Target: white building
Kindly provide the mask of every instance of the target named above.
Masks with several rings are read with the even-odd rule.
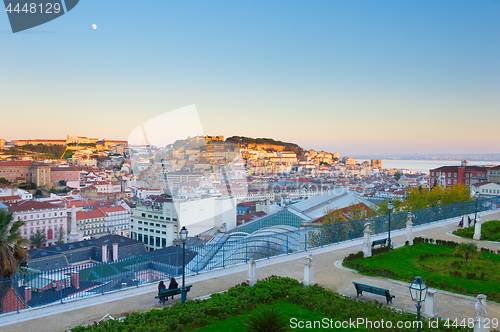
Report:
[[[60,229],[62,227],[64,235],[64,242],[66,242],[67,228],[67,211],[65,206],[52,204],[47,202],[29,201],[22,201],[18,202],[6,202],[9,212],[13,212],[13,221],[24,220],[27,222],[20,229],[22,237],[27,239],[38,230],[42,230],[45,234],[47,239],[46,245],[52,244],[57,242],[57,236]]]
[[[479,198],[490,198],[498,196],[500,196],[500,185],[496,183],[490,182],[483,182],[481,183],[477,183],[472,185],[471,188],[471,193],[474,195],[476,192],[479,193]]]
[[[131,238],[144,242],[149,251],[167,247],[173,245],[173,241],[178,237],[178,232],[184,225],[188,230],[191,237],[215,227],[225,227],[226,231],[236,227],[236,199],[210,197],[198,200],[182,201],[175,201],[170,198],[156,196],[149,202],[138,202],[131,218],[130,225]]]

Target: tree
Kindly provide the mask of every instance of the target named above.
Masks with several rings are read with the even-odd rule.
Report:
[[[64,243],[65,235],[64,228],[61,226],[57,231],[57,236],[56,234],[57,239],[56,244],[62,244]]]
[[[393,198],[392,201],[393,205],[393,209],[390,213],[397,213],[406,211],[404,206],[403,201],[397,198]],[[389,201],[390,200],[386,200],[381,203],[377,204],[376,210],[376,214],[380,216],[387,215],[389,214],[389,211],[387,205]]]
[[[34,233],[36,234],[32,234],[29,239],[32,245],[36,247],[36,248],[40,248],[42,247],[45,242],[46,244],[47,239],[44,231],[43,231],[39,229]]]
[[[399,181],[401,178],[402,174],[398,171],[394,173],[394,177],[396,181]]]
[[[2,177],[1,179],[0,177],[0,183],[3,184],[10,184],[10,182],[9,181]]]
[[[22,238],[21,235],[20,228],[25,224],[24,220],[13,221],[12,213],[8,213],[5,209],[0,209],[0,280],[4,281],[0,283],[0,312],[4,312],[3,305],[3,299],[10,288],[12,283],[12,278],[16,273],[21,265],[25,264],[29,256],[26,248],[29,243],[28,240]]]
[[[324,244],[339,242],[345,240],[351,239],[351,236],[357,237],[365,227],[359,222],[354,221],[370,217],[374,214],[372,210],[366,208],[365,204],[357,203],[355,204],[351,204],[347,207],[340,209],[332,209],[327,210],[322,222],[318,225],[323,226],[318,231],[309,233],[308,245],[313,246],[318,246]]]
[[[471,242],[462,242],[457,246],[455,251],[454,254],[464,254],[465,262],[466,266],[469,258],[478,258],[480,257],[480,253],[477,249],[477,245],[475,243]]]

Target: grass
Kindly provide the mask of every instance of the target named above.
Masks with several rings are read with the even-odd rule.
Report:
[[[422,243],[411,246],[405,246],[386,253],[366,258],[359,259],[352,261],[355,268],[363,272],[363,268],[367,270],[382,267],[396,273],[396,279],[410,282],[418,275],[432,287],[458,293],[474,295],[478,293],[493,292],[493,296],[500,302],[500,278],[497,272],[500,268],[500,255],[488,253],[481,253],[481,259],[469,259],[467,266],[464,258],[452,256],[456,248],[427,243]],[[372,274],[367,272],[363,273]]]
[[[500,220],[493,220],[485,222],[481,225],[481,240],[494,241],[500,241]],[[453,234],[461,237],[466,238],[472,239],[475,231],[475,226],[470,226],[472,227],[468,227],[454,231]]]
[[[220,331],[229,332],[241,332],[247,330],[244,323],[248,316],[264,307],[269,308],[277,308],[288,321],[293,318],[297,319],[293,323],[288,325],[295,328],[291,330],[310,331],[316,331],[324,329],[320,324],[325,315],[317,311],[312,311],[285,300],[281,300],[272,305],[259,306],[255,309],[240,316],[233,317],[198,329],[195,331],[204,332]],[[368,330],[359,328],[345,329],[342,328],[333,330],[338,331],[366,331]],[[314,324],[314,321],[317,321],[316,326],[312,325],[309,329],[306,324],[307,320],[311,322],[310,324]],[[297,323],[303,321],[304,328],[300,328],[299,323]],[[328,324],[330,323],[328,317]],[[330,328],[329,324],[328,329]]]

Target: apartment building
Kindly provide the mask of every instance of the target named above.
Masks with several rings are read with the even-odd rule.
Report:
[[[431,169],[429,173],[430,175],[430,188],[436,184],[447,187],[451,187],[455,185],[460,183],[469,186],[478,183],[485,182],[487,179],[487,168],[482,166],[468,166],[466,161],[463,161],[460,166],[443,166],[435,169]]]
[[[38,230],[42,230],[45,234],[47,239],[46,245],[51,245],[57,241],[57,234],[62,226],[64,234],[64,240],[66,243],[67,227],[67,212],[65,207],[61,205],[57,205],[46,202],[30,201],[20,201],[18,202],[7,202],[3,203],[8,207],[9,212],[13,213],[13,220],[24,220],[27,222],[20,229],[22,237],[27,239]]]

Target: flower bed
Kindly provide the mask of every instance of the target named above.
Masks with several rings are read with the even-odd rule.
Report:
[[[133,313],[127,316],[121,321],[112,320],[84,327],[80,325],[71,330],[75,332],[90,331],[139,331],[143,332],[170,331],[193,331],[204,326],[212,325],[213,330],[217,330],[212,324],[249,313],[263,305],[270,305],[279,300],[284,300],[304,308],[333,321],[343,321],[356,320],[360,318],[374,322],[383,320],[393,322],[394,326],[399,322],[406,322],[415,321],[415,314],[400,311],[377,302],[367,302],[344,296],[318,286],[302,287],[301,283],[293,279],[273,276],[265,280],[259,281],[253,288],[244,284],[231,288],[226,293],[214,294],[208,300],[191,300],[184,303],[177,303],[162,309],[152,309],[144,313]],[[443,326],[443,322],[439,322],[440,327],[432,328],[426,328],[426,331],[473,331],[467,328],[450,328]],[[397,331],[414,331],[414,328],[398,328]]]

